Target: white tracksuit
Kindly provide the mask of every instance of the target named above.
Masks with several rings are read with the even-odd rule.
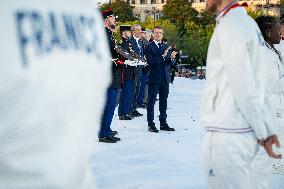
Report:
[[[204,141],[203,147],[206,172],[208,179],[208,188],[217,189],[252,189],[256,188],[252,167],[252,163],[259,149],[256,139],[265,139],[269,136],[277,133],[274,117],[271,113],[272,108],[266,95],[266,90],[263,82],[264,78],[259,74],[262,68],[262,61],[267,60],[266,55],[267,48],[264,43],[261,33],[255,21],[247,15],[245,8],[241,7],[231,9],[225,16],[218,17],[218,22],[210,42],[207,59],[207,78],[201,104],[201,123],[207,131]]]
[[[259,76],[263,79],[262,81],[266,91],[267,98],[271,104],[272,107],[271,112],[274,117],[275,121],[275,126],[278,130],[277,134],[279,138],[281,145],[283,145],[282,140],[280,133],[281,129],[280,120],[276,115],[276,113],[280,113],[279,110],[279,106],[281,102],[282,95],[279,93],[278,84],[282,74],[283,74],[283,65],[282,58],[280,53],[275,51],[267,42],[266,44],[266,55],[268,56],[263,57],[262,68],[259,72]],[[258,181],[254,183],[257,189],[263,189],[268,188],[267,177],[268,179],[272,172],[272,165],[274,160],[267,156],[267,154],[264,149],[265,148],[260,148],[253,162],[252,161],[253,177]],[[266,58],[266,60],[263,59]]]
[[[0,1],[0,26],[1,43],[0,50],[0,166],[0,189],[96,189],[95,180],[92,176],[89,158],[93,151],[102,109],[104,105],[105,93],[110,81],[110,75],[111,65],[106,38],[101,15],[95,8],[95,4],[89,0],[78,1],[74,0],[11,0],[7,1]]]
[[[283,123],[284,113],[284,67],[283,56],[281,52],[279,51],[277,52],[267,44],[267,47],[269,54],[267,62],[263,62],[266,63],[263,69],[263,73],[264,73],[263,77],[265,77],[264,82],[265,87],[266,85],[267,95],[268,97],[272,103],[274,113],[275,117],[277,127],[278,125],[279,133],[279,138],[280,140],[284,140],[283,131],[284,127]],[[276,113],[280,115],[278,116],[275,115]],[[277,46],[274,47],[277,48]]]
[[[276,44],[274,45],[277,50],[281,53],[282,60],[282,64],[279,64],[279,68],[281,72],[281,77],[279,81],[274,85],[273,93],[272,94],[277,97],[274,106],[275,104],[276,111],[280,116],[277,117],[277,123],[279,126],[279,135],[278,135],[281,145],[280,149],[281,147],[280,153],[281,151],[282,155],[284,158],[284,66],[283,62],[284,58],[284,40],[281,40],[279,44]],[[284,161],[283,158],[281,160],[274,160],[274,164],[278,166],[284,165]],[[281,171],[283,172],[284,170],[282,169]]]

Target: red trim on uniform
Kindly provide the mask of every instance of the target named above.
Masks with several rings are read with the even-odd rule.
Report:
[[[242,6],[237,3],[232,5],[223,13],[222,17],[223,16],[225,16],[231,9]]]
[[[106,10],[101,13],[104,14],[113,10],[114,9],[110,8]]]
[[[116,63],[118,65],[123,65],[124,64],[124,60],[117,60]]]

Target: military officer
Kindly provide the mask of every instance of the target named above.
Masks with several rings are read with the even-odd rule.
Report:
[[[106,30],[108,40],[111,54],[113,60],[112,71],[112,82],[107,91],[107,97],[104,111],[101,122],[99,134],[99,142],[111,143],[115,143],[120,140],[120,138],[115,136],[117,133],[117,131],[112,131],[110,127],[111,125],[115,109],[118,90],[122,88],[122,81],[123,83],[122,76],[124,59],[123,58],[119,53],[117,48],[116,41],[113,34],[115,31],[116,33],[118,29],[118,25],[116,19],[116,18],[111,8],[107,10],[106,10],[102,13],[104,20],[104,26]]]

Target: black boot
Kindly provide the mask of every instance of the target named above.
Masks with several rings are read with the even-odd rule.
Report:
[[[155,127],[155,123],[148,123],[148,131],[157,133],[158,132],[160,131]]]
[[[115,143],[118,141],[113,137],[99,137],[99,142],[110,143]]]
[[[139,117],[144,115],[140,113],[136,110],[133,112],[132,113],[133,117]]]
[[[111,130],[111,135],[115,136],[116,135],[119,133],[116,131]]]
[[[164,124],[160,124],[160,130],[169,131],[175,131],[175,129],[170,127],[169,127],[167,123],[162,123]]]
[[[121,115],[123,116],[119,116],[119,120],[132,120],[131,116],[127,115]]]

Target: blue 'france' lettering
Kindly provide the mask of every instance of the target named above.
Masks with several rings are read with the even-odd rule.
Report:
[[[20,45],[20,52],[22,59],[23,65],[27,65],[27,55],[25,50],[28,43],[28,36],[26,36],[23,30],[23,24],[24,18],[28,15],[23,12],[17,12],[16,15],[16,26],[17,30],[18,38]]]
[[[60,36],[60,32],[58,27],[58,23],[57,23],[55,14],[54,13],[50,13],[49,16],[50,25],[51,29],[51,41],[50,48],[55,47],[65,49],[67,48],[67,46],[64,39],[61,37]]]
[[[63,17],[64,25],[67,37],[67,39],[70,46],[71,44],[74,48],[78,49],[79,47],[77,39],[76,30],[71,16],[69,16],[63,15]]]
[[[34,42],[35,42],[36,47],[35,49],[37,54],[39,55],[43,53],[46,49],[45,49],[43,41],[43,37],[44,33],[43,34],[44,25],[42,16],[37,12],[32,12],[30,15],[30,19],[33,32],[33,37],[32,37]]]
[[[74,51],[81,51],[87,54],[92,54],[95,56],[100,56],[100,53],[96,52],[97,48],[97,34],[95,22],[95,18],[81,15],[77,16],[64,14],[65,15],[60,15],[53,12],[49,12],[48,14],[43,14],[39,12],[35,11],[22,11],[16,11],[15,15],[16,27],[18,37],[20,53],[22,58],[22,64],[26,66],[29,64],[29,56],[41,56],[46,55],[52,53],[57,50],[61,50],[61,52]],[[87,38],[87,34],[89,38]]]

